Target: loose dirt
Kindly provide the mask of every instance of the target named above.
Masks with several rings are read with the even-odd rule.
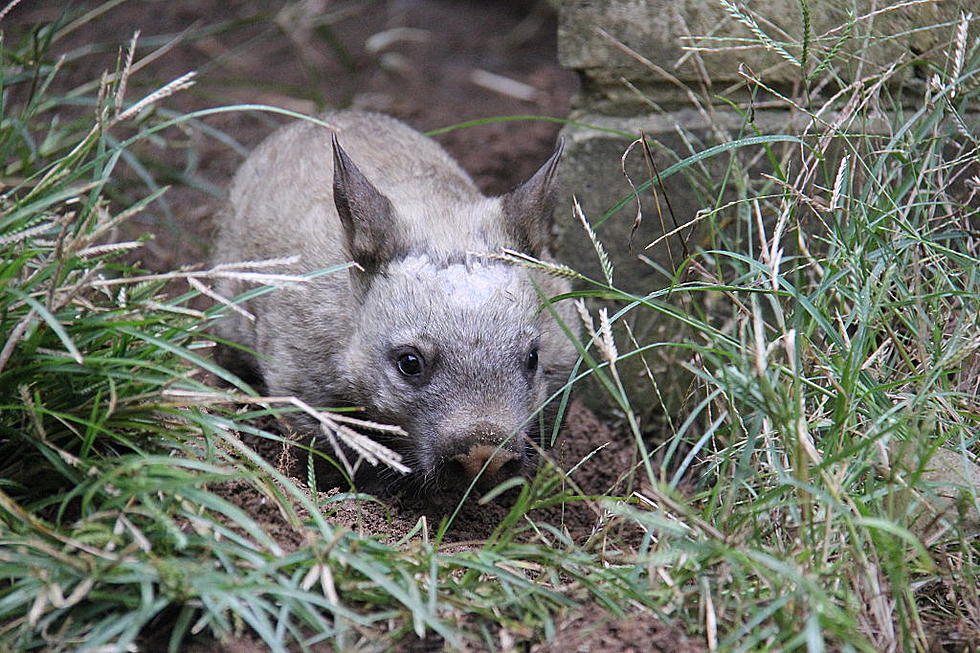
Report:
[[[365,535],[373,535],[389,543],[395,543],[417,526],[420,518],[425,516],[432,536],[441,518],[456,512],[443,542],[470,545],[484,540],[511,509],[507,498],[481,504],[477,495],[462,503],[457,512],[458,497],[421,498],[391,497],[382,503],[372,499],[336,499],[341,491],[335,487],[319,493],[318,499],[329,506],[331,522]],[[572,401],[561,437],[553,449],[544,452],[545,465],[552,465],[566,472],[563,487],[576,496],[628,495],[636,475],[632,474],[637,461],[635,439],[612,430],[586,408]],[[531,513],[535,520],[547,522],[564,530],[577,542],[583,543],[595,534],[600,522],[605,536],[615,533],[617,542],[622,544],[632,536],[638,539],[643,535],[637,527],[633,533],[622,531],[619,524],[609,524],[609,517],[596,502],[584,498],[566,503],[558,507],[537,509]],[[258,491],[243,482],[217,488],[222,495],[245,508],[287,549],[301,545],[299,536],[274,508],[264,503]],[[306,477],[307,455],[303,449],[255,438],[247,442],[287,476],[303,481]]]

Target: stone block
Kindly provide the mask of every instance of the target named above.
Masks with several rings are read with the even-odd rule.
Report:
[[[779,90],[801,89],[805,74],[812,72],[831,51],[836,51],[836,65],[848,67],[856,74],[874,75],[896,63],[910,63],[919,58],[941,63],[946,57],[945,48],[959,18],[973,4],[967,0],[886,6],[866,0],[855,3],[789,0],[756,0],[750,3],[727,0],[564,0],[560,6],[559,55],[562,65],[580,72],[584,83],[577,107],[613,115],[632,115],[645,101],[623,83],[624,79],[666,109],[688,103],[684,85],[704,85],[737,101],[749,95],[739,71],[741,66],[764,79],[768,85]],[[921,66],[906,66],[890,77],[894,85],[906,84],[911,76],[924,74]],[[803,5],[808,7],[809,36],[805,53]]]

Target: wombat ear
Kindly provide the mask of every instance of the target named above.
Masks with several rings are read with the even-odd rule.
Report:
[[[343,227],[349,256],[367,272],[373,272],[396,254],[396,246],[394,240],[394,210],[391,203],[361,172],[345,152],[334,132],[332,139],[334,175],[333,180],[333,192],[334,202]]]
[[[547,244],[552,240],[551,229],[559,191],[559,185],[557,175],[558,164],[564,148],[564,139],[559,138],[553,154],[532,177],[502,198],[502,204],[505,222],[508,233],[514,240],[519,249],[534,256],[540,256],[547,248]]]

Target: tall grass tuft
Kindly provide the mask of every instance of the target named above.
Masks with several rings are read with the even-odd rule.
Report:
[[[709,644],[721,650],[925,650],[955,632],[980,632],[978,577],[980,410],[977,381],[980,370],[980,187],[976,104],[980,56],[969,16],[928,28],[949,34],[945,61],[921,60],[874,71],[851,63],[833,39],[812,40],[808,21],[799,59],[790,45],[769,36],[742,3],[722,2],[725,10],[748,29],[754,46],[775,52],[815,85],[829,75],[835,92],[814,95],[805,107],[746,71],[745,84],[760,102],[777,101],[806,125],[802,132],[762,135],[749,110],[743,113],[745,132],[755,132],[772,169],[761,169],[755,149],[743,146],[716,183],[700,189],[702,198],[717,198],[697,216],[705,231],[702,247],[676,268],[673,285],[641,297],[617,292],[607,281],[596,281],[590,294],[617,299],[621,308],[609,319],[627,327],[618,357],[591,371],[615,373],[615,362],[675,346],[673,359],[698,380],[687,413],[671,423],[637,498],[646,511],[629,513],[654,532],[669,518],[688,526],[680,533],[665,532],[647,552],[671,587],[689,592],[685,623],[700,622]],[[629,323],[653,316],[694,332],[691,342],[630,342]],[[612,392],[619,408],[655,400],[663,380],[650,376],[651,384]],[[696,155],[671,167],[710,185]],[[926,67],[925,83],[902,81],[911,65]],[[697,491],[680,502],[676,492],[693,479]],[[848,70],[867,70],[865,78],[848,78]],[[607,352],[601,337],[593,337],[595,350]],[[802,139],[779,150],[786,137]],[[691,143],[694,150],[709,151],[707,144]]]

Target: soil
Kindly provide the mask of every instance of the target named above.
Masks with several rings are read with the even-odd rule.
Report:
[[[618,619],[598,607],[593,607],[574,614],[558,625],[553,639],[532,647],[531,653],[588,653],[596,651],[618,651],[624,653],[697,653],[706,650],[704,646],[690,640],[677,628],[668,624],[649,613],[639,613]]]
[[[566,474],[565,487],[576,496],[629,495],[636,463],[636,448],[633,438],[618,433],[602,422],[589,410],[577,402],[572,402],[562,433],[554,448],[544,453],[547,463],[567,472],[588,457],[587,462]],[[414,498],[394,497],[382,503],[371,499],[335,499],[340,492],[338,488],[331,488],[317,497],[321,503],[328,503],[332,522],[362,534],[375,536],[388,543],[395,543],[416,526],[420,517],[425,515],[432,535],[441,519],[456,510],[457,502],[439,503]],[[593,500],[569,501],[556,508],[541,508],[530,513],[536,520],[549,523],[566,531],[576,542],[583,543],[595,535],[600,524],[604,536],[615,534],[617,543],[629,545],[631,538],[637,542],[643,535],[638,528],[633,532],[624,531],[625,525],[609,521],[609,517]],[[444,543],[468,546],[483,541],[510,510],[506,497],[484,504],[472,499],[465,502],[455,516],[444,539]],[[225,485],[218,490],[223,496],[246,508],[287,550],[301,545],[300,537],[274,508],[262,502],[262,496],[247,483]],[[303,450],[256,438],[247,442],[287,476],[304,479],[307,462]]]
[[[545,456],[560,469],[569,471],[585,458],[589,460],[567,475],[567,485],[578,495],[628,495],[637,459],[634,439],[616,432],[581,405],[573,401],[559,443]],[[618,618],[597,605],[585,605],[581,610],[569,611],[559,620],[554,638],[529,649],[538,653],[558,653],[563,651],[686,653],[706,650],[703,645],[686,636],[681,629],[646,611]],[[424,515],[430,538],[435,536],[440,520],[447,515],[447,507],[403,499],[385,502],[368,499],[339,499],[336,488],[318,494],[319,502],[328,506],[327,516],[332,523],[393,545],[417,526]],[[569,501],[557,507],[534,510],[529,513],[536,523],[555,526],[581,545],[601,537],[620,546],[637,546],[644,533],[633,523],[615,521],[592,500]],[[480,546],[508,512],[506,499],[481,505],[472,499],[462,504],[443,540],[442,549],[447,552]],[[219,494],[243,508],[288,551],[302,545],[302,536],[251,484],[235,483],[216,488]],[[305,454],[265,439],[249,442],[281,471],[299,478],[305,467]],[[435,635],[423,641],[403,641],[399,651],[442,651],[441,640]],[[246,638],[223,643],[221,649],[189,649],[195,651],[219,650],[225,653],[242,653],[255,650],[256,642]],[[515,535],[519,541],[533,540],[535,536],[531,530]]]

